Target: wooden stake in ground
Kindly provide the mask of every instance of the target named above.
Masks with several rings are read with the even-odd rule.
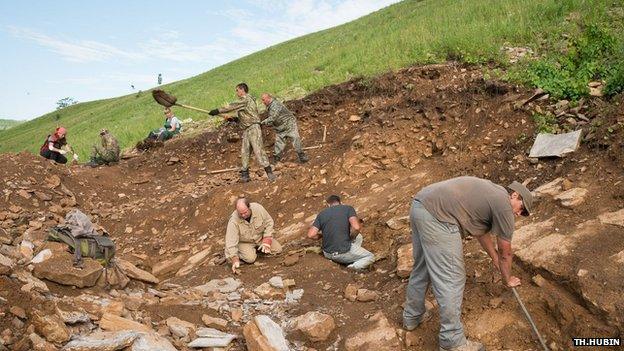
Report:
[[[216,170],[208,172],[208,174],[216,174],[225,173],[233,171],[236,171],[240,169],[238,168],[228,168],[224,169]]]

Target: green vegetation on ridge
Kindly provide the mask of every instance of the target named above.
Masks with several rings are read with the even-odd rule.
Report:
[[[537,51],[555,49],[556,38],[578,27],[577,23],[600,24],[616,2],[601,0],[433,0],[422,1],[407,0],[346,24],[291,40],[247,56],[194,77],[163,86],[165,90],[177,96],[180,102],[209,109],[234,99],[234,85],[244,80],[250,85],[252,94],[256,96],[263,91],[272,92],[283,98],[294,98],[326,86],[360,76],[371,76],[410,65],[441,62],[451,59],[461,60],[470,63],[498,62],[504,65],[503,46],[529,46]],[[68,140],[85,159],[100,128],[109,128],[119,139],[122,147],[127,147],[146,136],[149,130],[160,126],[164,117],[161,109],[147,92],[109,99],[83,103],[64,108],[0,133],[0,152],[27,150],[36,152],[46,136],[58,125],[68,127]],[[176,114],[181,118],[204,119],[208,116],[176,107]],[[575,22],[569,19],[571,14],[578,18]]]
[[[3,130],[11,128],[20,124],[22,121],[13,120],[7,119],[0,119],[0,130]]]

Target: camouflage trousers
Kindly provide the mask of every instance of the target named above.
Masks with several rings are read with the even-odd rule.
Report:
[[[292,140],[292,144],[297,153],[300,154],[304,152],[302,148],[302,144],[300,136],[298,132],[298,128],[296,124],[294,124],[288,129],[284,131],[280,131],[276,133],[274,148],[274,155],[281,157],[284,150],[287,144],[288,139]]]
[[[244,130],[242,137],[241,152],[241,170],[249,170],[249,159],[252,149],[258,163],[264,168],[270,166],[267,156],[263,148],[263,144],[261,128],[259,124],[254,124]]]
[[[119,155],[113,150],[108,150],[99,144],[95,144],[92,148],[91,158],[98,164],[106,164],[119,161]]]

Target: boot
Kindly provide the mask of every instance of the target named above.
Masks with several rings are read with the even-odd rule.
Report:
[[[309,157],[303,152],[300,152],[299,154],[298,152],[298,156],[300,163],[305,163],[309,161]]]
[[[240,173],[241,175],[240,182],[245,183],[250,181],[251,179],[250,180],[249,170],[241,170]]]
[[[266,171],[267,177],[270,182],[274,182],[276,180],[276,176],[274,175],[272,171],[271,166],[268,166],[263,169]]]
[[[94,168],[98,166],[99,165],[96,161],[95,158],[91,157],[89,162],[85,164],[88,166],[92,168]]]
[[[485,347],[482,343],[470,340],[467,340],[466,344],[456,347],[448,349],[445,349],[441,347],[438,349],[441,351],[485,351]]]

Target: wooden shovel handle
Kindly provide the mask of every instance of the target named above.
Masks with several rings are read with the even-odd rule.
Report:
[[[178,106],[193,110],[206,113],[209,113],[209,111],[202,109],[187,105],[177,103],[174,105]]]

